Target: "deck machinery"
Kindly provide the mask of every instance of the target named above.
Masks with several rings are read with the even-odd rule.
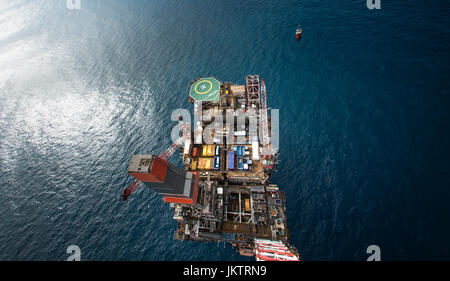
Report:
[[[230,83],[223,83],[214,77],[198,78],[191,83],[189,94],[189,101],[194,104],[194,127],[184,119],[180,124],[182,135],[163,155],[133,155],[127,172],[136,179],[130,190],[126,190],[126,198],[136,187],[136,182],[140,182],[162,195],[164,201],[174,208],[174,219],[178,221],[178,228],[174,234],[174,239],[231,243],[241,255],[254,256],[258,260],[299,261],[299,254],[296,248],[288,243],[289,233],[286,214],[285,195],[276,184],[270,184],[270,178],[278,159],[277,149],[272,146],[270,133],[271,120],[268,114],[265,82],[257,75],[247,75],[245,85],[234,85]],[[184,170],[169,163],[168,158],[179,146]]]

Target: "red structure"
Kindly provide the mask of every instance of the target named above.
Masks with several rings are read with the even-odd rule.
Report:
[[[132,193],[141,186],[141,182],[147,185],[159,193],[164,195],[168,195],[167,200],[173,200],[169,198],[177,198],[176,200],[185,202],[187,204],[195,204],[198,191],[198,176],[195,183],[191,183],[192,179],[192,173],[187,173],[168,163],[168,160],[173,154],[183,143],[186,139],[190,138],[190,124],[180,121],[179,125],[182,131],[182,137],[178,138],[170,147],[159,156],[155,155],[133,155],[127,172],[136,179],[132,184],[123,191],[122,200],[124,203]],[[185,182],[189,179],[189,182]]]
[[[164,197],[164,201],[172,203],[177,203],[191,205],[195,205],[197,200],[199,185],[198,175],[190,172],[186,172],[169,163],[162,158],[156,155],[133,155],[128,168],[128,174],[157,192]],[[137,187],[134,183],[125,190],[123,197],[127,198]]]
[[[298,258],[298,253],[294,253],[295,250],[290,248],[285,244],[281,241],[275,241],[260,239],[255,239],[255,252],[257,261],[300,261],[299,256]]]
[[[199,188],[199,178],[198,174],[192,174],[196,177],[194,177],[193,185],[193,189],[192,196],[187,198],[185,197],[171,196],[167,196],[163,197],[163,200],[168,203],[174,203],[190,205],[195,205],[197,201]]]

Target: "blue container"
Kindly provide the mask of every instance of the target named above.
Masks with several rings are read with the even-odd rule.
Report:
[[[243,158],[241,157],[236,158],[238,159],[238,170],[243,170]]]
[[[228,154],[228,169],[230,170],[234,170],[234,151],[229,151]]]

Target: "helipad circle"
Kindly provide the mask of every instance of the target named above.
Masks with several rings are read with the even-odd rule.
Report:
[[[198,81],[194,89],[196,93],[201,95],[206,94],[211,91],[211,90],[213,87],[212,83],[210,81],[206,80],[202,80]],[[199,87],[200,89],[200,90],[198,89]]]
[[[219,102],[221,82],[213,77],[206,77],[204,78],[200,78],[192,83],[189,92],[190,97],[197,101],[211,101],[215,103]]]

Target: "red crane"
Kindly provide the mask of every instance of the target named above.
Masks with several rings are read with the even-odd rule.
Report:
[[[173,154],[183,143],[185,139],[189,139],[190,137],[190,123],[186,123],[181,121],[180,120],[179,125],[182,131],[182,136],[177,139],[172,145],[163,152],[160,156],[163,160],[167,161]],[[142,184],[139,180],[135,179],[126,189],[125,188],[122,194],[122,202],[125,202],[132,193],[139,188]]]

